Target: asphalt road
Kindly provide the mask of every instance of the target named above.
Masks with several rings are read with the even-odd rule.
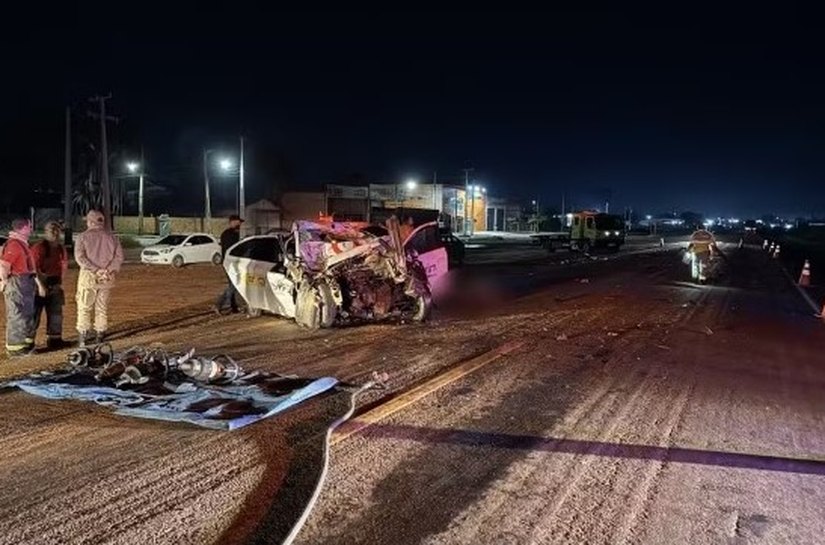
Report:
[[[171,349],[195,347],[202,353],[231,353],[246,367],[310,376],[331,375],[360,384],[379,371],[388,375],[384,389],[371,391],[362,401],[364,411],[504,345],[514,350],[333,446],[330,475],[298,542],[308,543],[820,543],[825,532],[825,449],[822,353],[825,346],[825,324],[814,318],[774,262],[755,249],[727,247],[727,271],[715,286],[692,286],[674,248],[664,247],[589,258],[557,255],[521,262],[515,258],[467,268],[455,278],[460,296],[442,305],[428,325],[385,324],[310,333],[274,317],[214,316],[208,312],[209,296],[220,287],[220,271],[207,266],[174,271],[133,266],[124,274],[116,297],[116,348],[158,342]],[[0,395],[0,489],[0,543],[280,543],[310,499],[321,465],[322,438],[327,425],[346,409],[347,395],[336,394],[308,403],[281,418],[229,433],[116,417],[104,409],[76,403],[45,402],[16,391]],[[0,378],[54,365],[63,355],[46,353],[23,361],[0,361]]]

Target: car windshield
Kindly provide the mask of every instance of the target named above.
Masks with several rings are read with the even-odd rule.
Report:
[[[184,235],[170,235],[165,237],[158,242],[159,245],[165,245],[176,246],[182,244],[187,237]]]
[[[625,228],[624,223],[621,217],[617,216],[608,216],[596,216],[595,220],[596,222],[596,228],[600,230],[620,230]]]

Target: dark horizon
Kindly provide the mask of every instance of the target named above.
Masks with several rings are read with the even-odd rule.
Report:
[[[812,19],[791,3],[781,9],[697,7],[691,12],[667,8],[609,8],[589,13],[564,11],[527,14],[306,14],[222,12],[170,7],[165,12],[101,16],[72,10],[51,17],[20,15],[15,29],[2,38],[7,75],[0,142],[3,183],[62,188],[63,109],[70,104],[81,117],[92,95],[111,92],[110,112],[123,120],[110,128],[115,152],[132,159],[144,146],[149,173],[160,181],[190,188],[193,201],[200,197],[200,155],[204,146],[236,147],[241,133],[248,139],[248,202],[287,189],[313,189],[360,175],[371,180],[459,176],[467,161],[492,194],[523,201],[559,202],[563,189],[573,198],[602,201],[607,194],[614,210],[696,210],[710,215],[760,216],[764,213],[825,215],[823,78]]]

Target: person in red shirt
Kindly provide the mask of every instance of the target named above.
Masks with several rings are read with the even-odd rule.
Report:
[[[45,239],[33,245],[31,250],[35,268],[43,293],[39,293],[35,300],[34,328],[36,332],[39,327],[43,311],[45,310],[46,316],[47,349],[58,349],[65,346],[62,336],[63,324],[63,307],[65,303],[65,297],[62,285],[63,276],[68,266],[68,256],[67,251],[60,239],[62,231],[59,223],[52,221],[47,223],[44,229]]]
[[[10,357],[29,355],[34,349],[34,301],[36,292],[35,271],[31,251],[27,242],[32,230],[29,219],[15,219],[12,223],[12,229],[0,255],[0,289],[4,294],[6,313],[6,350]]]

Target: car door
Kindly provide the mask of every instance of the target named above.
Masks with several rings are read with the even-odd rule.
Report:
[[[295,317],[294,284],[286,277],[280,238],[275,236],[257,236],[247,238],[232,246],[227,253],[224,262],[224,267],[235,288],[250,308],[263,310],[290,318]]]
[[[435,296],[441,294],[446,287],[445,281],[449,266],[448,255],[440,236],[437,222],[431,222],[422,225],[413,230],[406,240],[404,246],[406,252],[415,251],[426,272],[431,292]]]
[[[192,251],[197,262],[210,262],[213,253],[210,248],[211,239],[205,235],[197,235],[192,237],[193,241]]]

